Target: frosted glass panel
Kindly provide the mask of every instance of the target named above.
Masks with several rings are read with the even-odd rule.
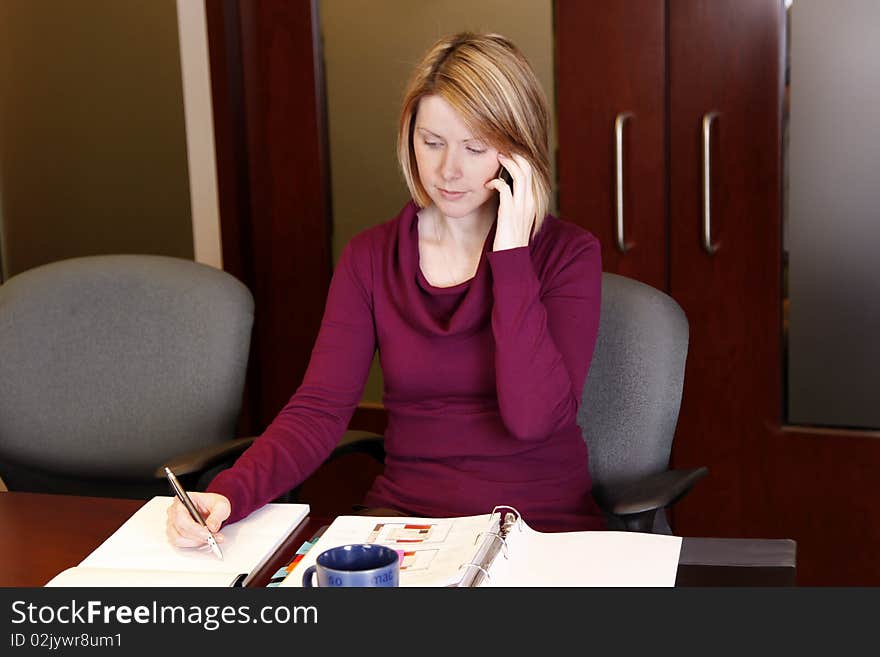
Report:
[[[789,290],[788,423],[828,426],[880,428],[880,272],[880,111],[880,4],[875,0],[848,0],[830,3],[820,0],[795,0],[790,10],[790,112],[787,165],[789,178],[786,210]]]

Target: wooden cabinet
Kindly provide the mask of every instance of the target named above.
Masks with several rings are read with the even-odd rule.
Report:
[[[589,228],[602,243],[603,269],[644,281],[662,290],[667,286],[666,166],[666,108],[665,11],[663,2],[616,2],[588,3],[557,1],[556,42],[558,154],[558,198],[562,216]],[[617,166],[620,161],[622,176],[620,211],[623,229],[619,234]],[[619,153],[616,136],[618,124],[622,139]],[[627,250],[623,253],[618,247],[621,236]]]
[[[766,475],[759,459],[767,444],[766,427],[781,423],[781,117],[783,86],[784,17],[782,3],[774,0],[718,1],[675,0],[668,3],[668,100],[669,170],[668,223],[669,228],[668,291],[682,306],[691,322],[691,343],[675,458],[676,463],[706,462],[713,472],[705,493],[682,507],[676,519],[679,531],[709,535],[757,535],[772,531],[762,490]]]
[[[878,432],[786,426],[783,409],[781,190],[783,75],[785,32],[782,0],[624,0],[589,3],[556,0],[559,207],[562,216],[588,228],[602,240],[604,269],[637,278],[668,292],[682,305],[690,322],[690,345],[680,417],[672,458],[675,467],[708,466],[711,474],[673,510],[673,530],[682,535],[793,538],[798,544],[798,584],[880,586],[877,471],[880,467]],[[626,113],[622,139],[622,197],[626,251],[618,250],[615,118]],[[706,149],[709,155],[710,244],[718,248],[706,248],[704,176]]]
[[[557,1],[557,87],[559,150],[559,202],[561,215],[590,229],[602,241],[604,269],[636,278],[668,292],[683,306],[690,323],[690,348],[673,464],[680,467],[709,465],[711,475],[674,511],[673,528],[683,535],[728,536],[770,536],[776,533],[762,501],[768,473],[763,469],[767,427],[780,425],[780,261],[781,119],[784,18],[783,2],[771,0],[691,0],[585,3]],[[620,150],[615,128],[624,116]]]

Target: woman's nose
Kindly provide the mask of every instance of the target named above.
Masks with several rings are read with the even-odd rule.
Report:
[[[447,148],[444,152],[442,160],[440,164],[440,171],[441,175],[444,180],[454,180],[461,176],[461,169],[458,155],[454,149]]]

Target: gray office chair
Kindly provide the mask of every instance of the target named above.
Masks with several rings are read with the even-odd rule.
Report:
[[[584,387],[578,422],[588,447],[595,498],[607,516],[609,528],[661,533],[670,533],[664,510],[686,494],[697,481],[708,473],[708,468],[667,470],[681,401],[689,333],[688,322],[680,306],[669,296],[650,286],[619,275],[604,273],[602,279],[602,300],[599,332],[592,362]]]
[[[147,255],[117,255],[73,258],[19,273],[0,287],[0,476],[10,490],[142,498],[171,493],[160,466],[170,462],[185,485],[198,489],[206,484],[212,468],[237,456],[253,438],[234,439],[241,406],[253,319],[253,299],[246,287],[229,274],[188,260]]]
[[[578,422],[588,446],[595,498],[608,519],[608,528],[669,534],[665,510],[688,492],[697,481],[708,473],[707,468],[668,470],[670,455],[680,405],[689,332],[687,319],[678,304],[667,295],[645,284],[615,274],[603,273],[599,332],[591,366],[584,387]],[[313,492],[330,490],[331,485],[319,479],[338,475],[342,470],[338,464],[343,459],[360,458],[357,467],[364,468],[362,458],[365,453],[380,462],[384,457],[382,436],[354,431],[348,432],[325,465],[298,489],[297,496],[318,506],[322,502],[308,499]]]

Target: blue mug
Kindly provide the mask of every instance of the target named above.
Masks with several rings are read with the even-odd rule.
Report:
[[[303,575],[303,587],[313,587],[313,575],[317,575],[318,587],[397,587],[399,583],[399,557],[397,551],[383,545],[369,544],[350,544],[329,549],[321,553],[316,560],[316,564],[306,569]]]

